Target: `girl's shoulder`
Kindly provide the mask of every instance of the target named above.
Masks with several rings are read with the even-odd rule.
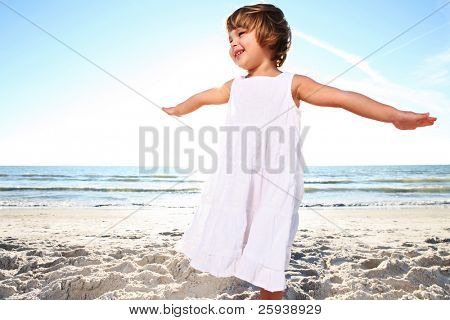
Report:
[[[300,83],[301,83],[304,76],[300,74],[294,73],[292,73],[293,75],[292,85],[298,88],[299,85],[300,87]]]
[[[312,79],[310,77],[300,74],[292,73],[293,75],[293,79],[292,84],[293,82],[293,88],[294,86],[298,89],[301,85],[306,83],[308,81]]]
[[[220,86],[215,88],[216,92],[218,92],[219,96],[220,96],[219,101],[223,103],[227,103],[229,100],[231,92],[231,88],[235,78],[232,78],[224,83]]]
[[[292,85],[291,89],[292,97],[297,107],[299,107],[300,101],[300,94],[299,96],[300,87],[302,84],[305,78],[305,76],[300,74],[295,73],[291,73],[293,74],[292,81]]]

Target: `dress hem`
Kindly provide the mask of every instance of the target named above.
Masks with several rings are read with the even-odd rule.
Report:
[[[272,292],[279,291],[283,291],[287,288],[285,276],[285,272],[280,270],[273,270],[250,258],[237,252],[235,256],[220,255],[193,249],[193,247],[186,245],[182,239],[176,245],[176,251],[180,252],[187,256],[190,260],[190,265],[194,268],[200,271],[209,273],[216,277],[229,277],[233,276],[251,284]]]

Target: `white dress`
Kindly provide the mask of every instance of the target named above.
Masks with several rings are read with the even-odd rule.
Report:
[[[213,172],[203,187],[199,203],[192,222],[174,248],[189,257],[191,266],[196,269],[220,277],[234,276],[269,291],[281,291],[286,289],[285,271],[289,265],[292,244],[299,224],[298,209],[304,193],[303,180],[303,170],[299,158],[301,109],[295,105],[291,92],[293,73],[284,72],[275,77],[263,76],[244,77],[239,75],[232,82],[225,125],[233,134],[223,134],[219,144],[217,170]],[[255,128],[261,133],[258,140]]]

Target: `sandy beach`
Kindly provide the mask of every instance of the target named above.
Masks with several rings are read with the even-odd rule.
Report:
[[[234,277],[218,278],[189,267],[188,258],[174,250],[174,246],[193,217],[193,208],[153,208],[144,210],[108,208],[1,208],[0,217],[0,299],[254,299],[259,299],[259,288]],[[284,299],[450,299],[450,208],[372,208],[348,208],[320,209],[300,208],[300,224],[293,247]]]

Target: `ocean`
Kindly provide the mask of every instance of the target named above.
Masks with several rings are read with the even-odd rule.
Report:
[[[108,166],[0,166],[0,207],[130,207],[145,206],[152,207],[193,208],[198,205],[201,190],[205,180],[196,178],[187,174],[179,174],[175,169],[163,168],[151,174],[139,174],[139,167]],[[450,165],[393,165],[391,166],[308,166],[304,182],[305,192],[300,207],[363,207],[450,206]]]

